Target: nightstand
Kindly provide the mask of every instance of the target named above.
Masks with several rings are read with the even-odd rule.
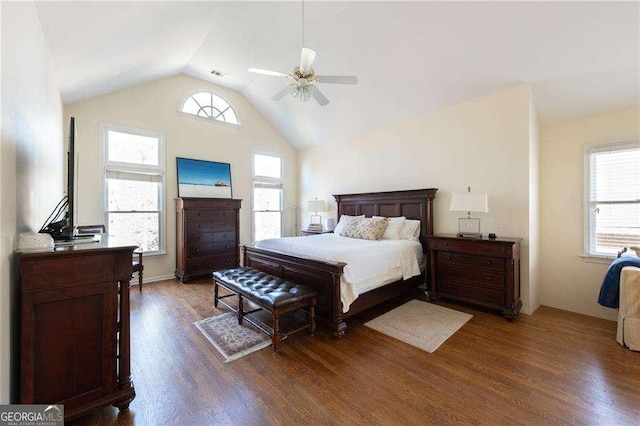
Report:
[[[520,295],[520,246],[521,238],[499,238],[495,239],[479,238],[459,238],[454,235],[434,235],[429,238],[430,270],[432,286],[430,296],[436,300],[441,297],[465,302],[501,311],[503,316],[509,321],[514,321],[522,306]]]
[[[325,231],[315,231],[305,230],[301,230],[300,233],[303,236],[313,235],[329,233],[333,233],[333,231],[323,230]]]

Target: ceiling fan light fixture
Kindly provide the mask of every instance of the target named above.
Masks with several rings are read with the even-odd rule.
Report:
[[[290,85],[290,94],[293,98],[298,99],[302,102],[306,102],[310,100],[312,96],[311,89],[314,85],[308,84],[295,83]]]
[[[302,48],[300,65],[294,68],[290,74],[255,68],[250,68],[248,72],[279,77],[286,77],[295,81],[287,86],[270,98],[275,101],[280,100],[289,93],[291,97],[298,99],[303,102],[309,101],[313,97],[320,106],[326,106],[330,101],[324,96],[314,83],[357,84],[357,76],[334,76],[328,75],[316,76],[315,72],[312,67],[316,56],[316,52],[309,48],[305,47],[304,8],[304,0],[302,0]]]

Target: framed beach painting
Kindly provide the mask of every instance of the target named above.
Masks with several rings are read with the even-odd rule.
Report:
[[[217,162],[177,157],[178,197],[185,197],[210,198],[232,198],[232,192],[230,164]]]

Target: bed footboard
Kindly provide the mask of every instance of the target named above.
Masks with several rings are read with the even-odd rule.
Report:
[[[311,287],[319,292],[316,307],[316,319],[320,322],[329,327],[336,338],[341,338],[344,334],[347,327],[343,317],[340,289],[340,280],[346,263],[319,259],[299,257],[277,251],[262,249],[247,244],[243,248],[244,266],[251,267],[281,278]]]

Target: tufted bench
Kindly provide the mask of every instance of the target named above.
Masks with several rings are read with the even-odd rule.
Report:
[[[272,314],[273,325],[272,331],[264,329],[261,324],[253,321],[249,317],[245,319],[272,335],[274,351],[278,352],[281,341],[289,335],[308,328],[312,335],[315,329],[315,317],[316,291],[311,288],[279,278],[253,268],[244,267],[220,270],[213,273],[214,283],[214,306],[218,306],[218,301],[238,313],[238,323],[242,324],[244,316],[260,309],[244,312],[243,299],[247,299]],[[309,308],[309,319],[307,324],[284,333],[280,329],[279,319],[281,315],[301,308]],[[239,300],[237,310],[220,299],[237,296]],[[234,294],[219,296],[219,286],[222,286]]]

